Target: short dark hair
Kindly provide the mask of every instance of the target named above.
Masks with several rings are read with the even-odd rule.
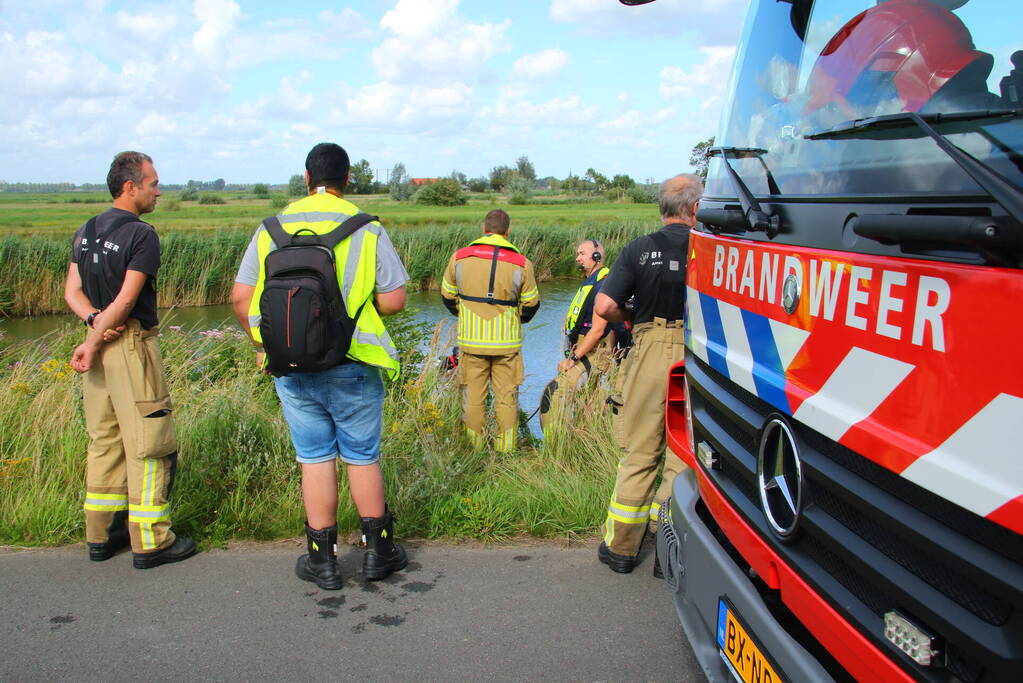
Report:
[[[137,184],[142,182],[143,175],[142,166],[144,162],[152,163],[152,158],[143,153],[132,151],[125,151],[116,155],[111,164],[107,177],[107,185],[112,197],[116,200],[123,192],[123,184],[129,180]]]
[[[484,227],[487,233],[502,235],[507,234],[510,224],[510,217],[503,209],[494,209],[487,213],[484,222]]]
[[[309,181],[310,187],[325,186],[343,191],[347,183],[350,167],[350,161],[347,153],[340,145],[325,142],[315,145],[308,154],[305,163],[305,167],[309,174]]]

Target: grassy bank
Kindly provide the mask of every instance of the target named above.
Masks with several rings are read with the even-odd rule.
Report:
[[[433,538],[469,538],[491,541],[522,534],[544,537],[570,537],[593,532],[603,519],[617,457],[600,391],[585,396],[587,411],[539,445],[527,440],[515,454],[472,453],[461,433],[457,385],[433,363],[423,364],[414,350],[418,341],[411,320],[398,318],[390,325],[411,369],[400,381],[389,385],[384,418],[383,466],[390,504],[398,516],[399,534]],[[174,492],[175,528],[210,545],[233,539],[273,539],[298,535],[303,523],[298,472],[288,434],[269,378],[253,371],[251,349],[238,330],[168,331],[161,340],[175,411],[181,460]],[[82,505],[86,440],[81,412],[81,381],[65,366],[71,350],[80,338],[80,326],[71,326],[35,343],[0,348],[0,544],[47,545],[81,541],[84,535]],[[343,489],[339,523],[345,532],[357,528],[358,517]],[[436,348],[448,348],[448,339],[434,340]]]
[[[227,303],[242,254],[252,235],[252,228],[204,230],[161,230],[162,262],[158,286],[161,307]],[[62,294],[68,264],[70,235],[0,233],[0,308],[0,316],[27,316],[67,311]],[[573,275],[576,244],[583,239],[594,238],[604,242],[611,260],[628,240],[651,229],[654,221],[636,219],[596,220],[567,224],[513,219],[511,240],[532,259],[540,280]],[[411,276],[413,287],[436,288],[450,254],[480,235],[479,222],[462,221],[391,226],[388,231]]]

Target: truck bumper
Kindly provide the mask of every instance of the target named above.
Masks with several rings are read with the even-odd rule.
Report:
[[[789,682],[834,682],[820,664],[781,627],[765,605],[753,583],[717,541],[712,531],[697,514],[696,505],[700,498],[695,473],[688,468],[675,478],[670,506],[662,506],[657,536],[657,552],[683,629],[703,670],[710,681],[733,681],[734,677],[719,652],[716,635],[720,598],[726,597],[752,634]]]

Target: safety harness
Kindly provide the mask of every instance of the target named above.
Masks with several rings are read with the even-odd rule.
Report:
[[[97,236],[96,225],[97,217],[90,218],[86,223],[83,233],[84,240],[82,244],[78,262],[78,268],[83,290],[92,305],[101,310],[110,305],[116,297],[123,282],[115,282],[115,275],[111,264],[106,257],[108,252],[103,247],[103,242],[108,242],[117,230],[130,223],[143,222],[136,216],[121,215],[116,217],[102,236]]]
[[[459,292],[459,296],[462,300],[481,303],[508,306],[518,306],[518,300],[494,299],[494,289],[498,262],[503,261],[522,267],[526,266],[526,258],[521,254],[507,247],[495,245],[474,244],[457,251],[455,257],[456,261],[468,258],[476,258],[491,259],[491,266],[487,297],[470,296]]]

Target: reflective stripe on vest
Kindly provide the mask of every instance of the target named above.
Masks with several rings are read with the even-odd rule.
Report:
[[[566,336],[571,334],[575,330],[579,315],[581,313],[593,287],[596,283],[604,279],[610,273],[609,268],[605,266],[598,270],[595,276],[588,276],[581,287],[577,291],[566,314],[564,326],[564,332]],[[584,320],[582,325],[589,325],[591,320]],[[592,311],[589,317],[592,319]]]
[[[342,297],[349,312],[356,311],[362,306],[348,354],[349,358],[385,370],[390,379],[395,379],[399,372],[398,353],[374,304],[362,305],[374,296],[377,240],[381,230],[379,224],[374,222],[366,225],[336,246],[334,251]],[[358,208],[346,200],[325,193],[311,195],[293,202],[279,216],[282,226],[289,234],[304,229],[320,234],[327,233],[347,218],[359,212]],[[259,326],[261,320],[259,302],[265,282],[265,258],[275,246],[264,227],[257,233],[257,253],[259,264],[259,275],[248,313],[248,321],[253,337],[257,342],[261,341]]]

